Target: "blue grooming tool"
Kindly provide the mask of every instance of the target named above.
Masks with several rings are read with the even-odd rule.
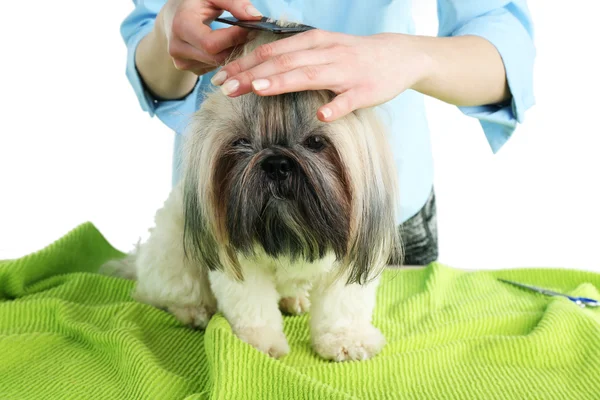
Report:
[[[576,297],[553,291],[533,286],[526,285],[521,283],[510,281],[498,278],[498,280],[515,286],[546,295],[551,296],[557,296],[564,297],[575,303],[583,308],[588,307],[600,307],[600,301],[588,298],[582,297]]]
[[[239,26],[244,28],[253,29],[271,32],[277,34],[284,34],[305,32],[317,28],[307,25],[294,23],[289,26],[281,26],[277,23],[280,21],[267,17],[263,17],[259,20],[241,20],[231,17],[225,17],[223,18],[216,18],[215,21],[231,25]]]

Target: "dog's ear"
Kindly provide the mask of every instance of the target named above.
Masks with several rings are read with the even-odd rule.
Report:
[[[398,186],[396,170],[384,129],[373,110],[360,110],[354,113],[358,119],[360,133],[356,134],[357,140],[358,167],[350,172],[353,189],[353,219],[343,271],[348,283],[364,284],[377,277],[391,260],[401,263],[403,256],[402,244],[398,227]]]
[[[241,269],[236,253],[223,238],[218,237],[218,229],[217,224],[210,216],[208,209],[211,205],[204,201],[200,195],[198,184],[198,175],[192,170],[188,170],[183,181],[183,215],[184,223],[183,238],[184,253],[187,258],[196,262],[202,267],[211,270],[223,270],[238,280],[242,279]]]
[[[386,266],[389,260],[402,260],[402,248],[398,230],[395,220],[394,215],[387,210],[391,204],[387,194],[375,193],[369,193],[361,215],[359,217],[361,221],[357,226],[351,237],[346,262],[348,270],[347,283],[355,283],[364,284],[377,277]]]
[[[226,108],[227,104],[224,96],[211,95],[205,100],[201,110],[196,113],[191,119],[183,147],[182,162],[182,201],[184,230],[182,239],[184,247],[185,256],[189,259],[210,270],[223,270],[236,279],[242,279],[241,270],[236,252],[232,250],[225,229],[223,216],[221,211],[222,205],[216,204],[215,193],[215,166],[222,147],[227,138],[220,133],[226,130],[215,116],[222,109]]]
[[[217,241],[210,226],[206,208],[202,203],[198,190],[197,175],[194,171],[188,170],[185,175],[183,183],[183,215],[184,223],[183,240],[185,256],[197,262],[211,270],[222,269],[220,261]]]

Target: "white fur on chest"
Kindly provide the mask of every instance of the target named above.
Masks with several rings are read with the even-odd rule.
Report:
[[[314,285],[320,283],[329,277],[335,266],[336,261],[334,254],[328,254],[324,257],[311,263],[304,260],[293,260],[287,257],[273,258],[268,256],[261,250],[256,250],[256,257],[248,258],[239,256],[244,276],[257,274],[262,275],[266,275],[270,277],[281,297],[294,296],[309,290]]]

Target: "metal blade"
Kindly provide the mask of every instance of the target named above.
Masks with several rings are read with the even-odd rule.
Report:
[[[266,31],[278,34],[295,33],[304,32],[316,28],[308,25],[300,24],[294,24],[290,26],[279,26],[278,21],[267,17],[264,17],[259,20],[241,20],[231,17],[215,18],[215,21],[231,25],[239,26],[245,28]]]

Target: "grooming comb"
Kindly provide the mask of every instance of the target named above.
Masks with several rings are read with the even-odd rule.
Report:
[[[290,26],[279,26],[280,21],[267,17],[263,17],[259,20],[241,20],[231,17],[226,17],[222,18],[216,18],[215,21],[231,25],[238,26],[249,29],[253,29],[271,32],[276,34],[297,33],[308,31],[317,28],[307,25],[294,23]]]

